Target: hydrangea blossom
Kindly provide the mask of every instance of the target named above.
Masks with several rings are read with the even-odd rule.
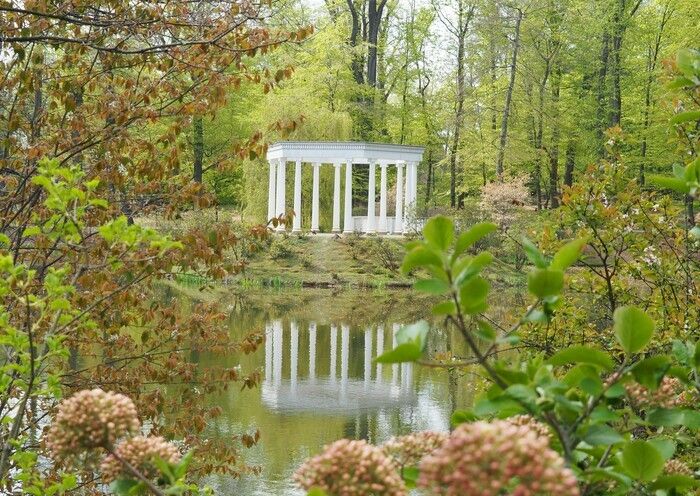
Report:
[[[629,383],[625,385],[626,391],[631,403],[635,406],[642,409],[655,407],[672,408],[678,406],[687,406],[688,403],[692,403],[692,398],[684,391],[684,387],[680,380],[674,377],[664,377],[656,391],[652,391],[645,387],[637,383]]]
[[[136,436],[120,443],[114,450],[117,456],[128,463],[148,478],[153,478],[160,474],[153,461],[158,457],[164,461],[173,464],[179,462],[181,458],[178,448],[161,437],[153,436],[149,437],[141,436]],[[103,460],[100,467],[103,481],[109,483],[119,478],[131,476],[121,461],[111,454]]]
[[[405,496],[407,493],[405,485],[398,472],[395,462],[380,448],[367,443],[363,440],[353,440],[341,439],[325,447],[324,451],[320,454],[307,460],[297,471],[294,476],[295,481],[304,489],[308,490],[313,487],[319,487],[330,495],[355,496]]]
[[[423,459],[420,468],[419,486],[430,491],[429,494],[452,496],[491,496],[499,494],[507,494],[515,496],[555,495],[562,496],[579,496],[579,491],[574,473],[565,466],[563,458],[549,447],[549,437],[539,436],[530,426],[517,426],[506,420],[488,421],[461,424],[442,447]]]
[[[664,473],[671,475],[677,475],[692,476],[693,472],[691,468],[685,463],[679,460],[675,459],[670,459],[665,463],[664,468]]]
[[[538,421],[530,415],[523,414],[507,418],[506,421],[514,425],[519,426],[527,427],[534,431],[538,436],[550,438],[551,436],[551,432],[548,426]]]
[[[111,392],[106,392],[100,389],[93,389],[80,391],[71,397],[62,401],[59,405],[57,414],[46,436],[46,446],[57,460],[69,460],[84,450],[102,447],[108,448],[125,435],[137,433],[140,427],[136,408],[132,400],[124,395]]]
[[[424,456],[430,454],[443,445],[449,436],[445,433],[432,431],[422,431],[392,438],[385,443],[382,447],[385,453],[394,459],[400,467],[417,465]]]

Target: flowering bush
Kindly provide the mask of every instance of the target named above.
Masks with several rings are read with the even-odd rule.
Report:
[[[519,217],[526,209],[527,206],[531,203],[529,190],[526,184],[527,180],[526,176],[517,176],[503,182],[492,182],[485,185],[481,188],[480,205],[481,210],[491,216],[492,220],[499,225],[502,230],[507,230]]]
[[[140,426],[135,405],[130,398],[120,394],[102,391],[101,389],[93,389],[80,391],[60,404],[55,418],[46,436],[46,446],[56,459],[61,460],[72,458],[84,450],[88,450],[96,448],[111,448],[117,440],[127,435],[138,433]]]
[[[576,478],[571,470],[566,467],[563,458],[549,447],[549,438],[539,434],[528,426],[519,426],[507,421],[480,422],[461,424],[452,434],[443,446],[423,460],[418,486],[430,490],[430,494],[438,494],[454,496],[479,496],[488,494],[537,495],[548,495],[575,496],[579,495]]]
[[[449,436],[445,433],[432,431],[422,431],[392,438],[382,445],[382,448],[387,455],[394,459],[397,464],[402,467],[418,465],[422,458],[430,454],[442,446]]]
[[[100,467],[103,481],[109,483],[121,478],[129,477],[131,474],[126,470],[124,461],[150,479],[158,477],[160,473],[154,462],[159,459],[170,464],[176,464],[182,459],[178,448],[161,437],[151,437],[137,436],[126,440],[118,445],[112,454],[108,455],[103,461]]]
[[[319,455],[309,459],[298,469],[294,476],[295,481],[304,489],[318,488],[329,495],[358,496],[378,495],[385,496],[402,496],[407,494],[405,484],[398,473],[396,463],[380,449],[362,440],[353,440],[341,439],[325,447],[324,451]]]

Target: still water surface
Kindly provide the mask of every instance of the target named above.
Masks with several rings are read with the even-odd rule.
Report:
[[[373,443],[382,443],[392,436],[427,429],[448,431],[451,412],[470,405],[474,391],[473,376],[410,364],[396,365],[372,364],[373,358],[392,347],[393,334],[399,326],[430,315],[430,302],[419,299],[411,291],[345,291],[339,292],[302,290],[293,292],[272,292],[231,296],[229,326],[236,337],[257,330],[266,332],[266,343],[253,355],[228,357],[200,356],[200,365],[241,365],[243,370],[260,369],[263,379],[261,386],[252,390],[233,390],[210,400],[223,408],[223,414],[210,425],[207,435],[224,439],[239,433],[260,430],[261,438],[257,446],[244,451],[246,463],[262,467],[260,476],[246,476],[240,479],[214,475],[206,480],[219,494],[256,495],[303,495],[292,483],[292,473],[308,456],[318,453],[324,445],[340,438],[366,439]],[[449,351],[459,356],[466,356],[458,337],[435,321],[428,346],[432,353]]]

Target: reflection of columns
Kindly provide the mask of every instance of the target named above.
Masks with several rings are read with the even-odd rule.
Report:
[[[399,234],[403,232],[403,181],[403,175],[404,163],[400,162],[396,162],[396,186],[395,209],[395,218],[393,232]]]
[[[319,175],[320,163],[316,162],[313,165],[312,199],[312,206],[311,229],[312,232],[315,233],[319,231]]]
[[[340,200],[341,168],[342,164],[338,163],[334,163],[334,179],[333,202],[333,211],[332,232],[336,233],[340,232]]]
[[[349,347],[349,327],[343,324],[341,327],[341,397],[345,397],[347,391],[348,375]]]
[[[286,206],[285,196],[286,188],[285,186],[286,182],[286,159],[282,158],[278,163],[277,168],[276,201],[277,204],[276,209],[276,214],[277,216],[285,214]],[[284,231],[286,226],[279,224],[276,231]]]
[[[397,344],[397,340],[396,335],[400,328],[399,324],[394,323],[392,326],[392,349],[396,348]],[[398,379],[398,364],[394,363],[392,366],[392,380],[391,382],[393,386],[397,385]]]
[[[290,365],[291,387],[292,390],[296,390],[298,373],[298,343],[299,331],[297,323],[293,320],[291,323],[291,335],[290,358],[291,356]]]
[[[335,325],[331,325],[330,330],[330,370],[329,375],[332,382],[335,382],[336,378],[337,349],[337,328]]]
[[[268,197],[268,208],[267,219],[268,221],[274,217],[276,217],[276,183],[277,179],[276,174],[276,166],[275,162],[271,160],[269,163],[269,174]]]
[[[388,164],[385,162],[381,162],[380,165],[381,170],[380,183],[380,195],[379,222],[377,231],[382,234],[387,233],[387,202],[386,204],[387,196],[387,170]]]
[[[403,226],[403,233],[406,234],[409,232],[409,220],[412,213],[411,206],[412,208],[412,202],[411,197],[412,187],[411,183],[412,179],[411,164],[406,162],[405,186],[404,199]]]
[[[366,390],[369,385],[371,378],[371,371],[372,349],[372,332],[370,328],[366,328],[364,335],[364,385]]]
[[[273,323],[273,379],[275,384],[279,385],[281,381],[282,370],[283,336],[283,329],[281,320],[278,320]]]
[[[382,325],[378,325],[376,332],[376,356],[380,356],[383,352],[384,348],[384,329]],[[382,370],[382,364],[377,362],[376,367],[376,381],[377,383],[381,382]]]
[[[315,322],[309,323],[309,377],[313,380],[316,376],[316,341],[317,327]]]
[[[294,188],[294,210],[293,227],[292,232],[301,232],[301,197],[302,161],[297,158],[295,165]]]
[[[352,210],[352,161],[348,160],[346,163],[345,178],[345,189],[344,220],[343,233],[352,233],[354,230]]]
[[[403,392],[409,392],[411,387],[412,377],[412,369],[413,363],[401,363],[401,388]]]
[[[273,343],[273,334],[272,325],[269,323],[266,324],[265,341],[265,381],[269,382],[272,377],[272,361],[273,353],[272,349]]]
[[[374,159],[370,159],[369,167],[368,196],[367,200],[368,208],[366,231],[366,233],[371,234],[376,232],[376,207],[375,203],[376,183],[376,162]]]

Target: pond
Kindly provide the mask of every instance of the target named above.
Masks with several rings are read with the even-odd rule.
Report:
[[[360,291],[299,290],[223,295],[217,298],[229,301],[229,326],[236,337],[256,330],[265,331],[267,339],[255,354],[224,357],[203,355],[197,358],[201,366],[241,366],[244,370],[261,369],[263,380],[259,388],[241,391],[235,387],[224,395],[211,398],[212,403],[223,407],[223,413],[208,426],[207,436],[224,438],[259,429],[261,437],[257,446],[243,451],[246,463],[262,467],[261,475],[238,479],[212,475],[206,480],[219,494],[256,495],[285,495],[304,494],[293,485],[292,474],[305,458],[319,452],[324,445],[340,438],[365,439],[373,443],[381,443],[396,435],[427,429],[447,431],[453,410],[470,406],[475,390],[475,378],[467,373],[407,364],[397,365],[379,365],[371,362],[378,354],[392,347],[393,334],[400,325],[430,317],[431,302],[410,291]],[[461,357],[468,356],[457,333],[435,321],[428,344],[431,353],[449,352]]]

